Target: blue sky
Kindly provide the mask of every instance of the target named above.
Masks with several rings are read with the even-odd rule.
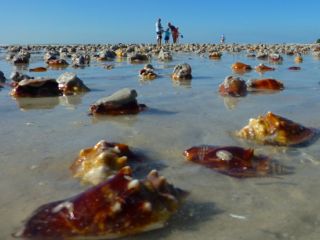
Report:
[[[165,0],[159,1],[143,0],[35,0],[1,0],[0,29],[0,44],[53,43],[136,43],[150,43],[155,42],[155,22],[158,17],[162,18],[163,25],[170,21],[179,28],[184,36],[183,42],[188,43],[192,42],[201,43],[217,43],[221,34],[225,34],[227,42],[246,43],[262,42],[271,43],[281,43],[285,42],[306,43],[314,42],[320,35],[320,0],[314,0],[223,0]]]

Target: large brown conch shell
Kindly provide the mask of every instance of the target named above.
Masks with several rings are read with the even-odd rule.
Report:
[[[177,211],[187,194],[186,192],[168,183],[164,177],[158,175],[157,171],[153,170],[149,174],[144,180],[133,179],[131,175],[131,170],[128,166],[120,170],[118,174],[110,178],[106,181],[76,196],[64,200],[48,203],[39,207],[26,222],[23,228],[13,236],[17,237],[37,239],[84,239],[91,238],[108,239],[126,236],[163,227],[171,215]]]

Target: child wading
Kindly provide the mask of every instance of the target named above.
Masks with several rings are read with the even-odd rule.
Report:
[[[164,33],[165,34],[164,37],[165,43],[168,44],[169,43],[170,35],[170,30],[168,27]]]

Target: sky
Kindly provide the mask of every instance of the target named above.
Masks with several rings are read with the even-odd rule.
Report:
[[[155,23],[158,18],[162,19],[163,26],[170,22],[179,28],[184,37],[181,43],[218,43],[221,35],[225,34],[227,43],[313,43],[320,37],[320,0],[314,0],[170,0],[160,0],[156,1],[150,0],[0,0],[0,44],[51,44],[55,43],[64,44],[91,43],[156,43]]]

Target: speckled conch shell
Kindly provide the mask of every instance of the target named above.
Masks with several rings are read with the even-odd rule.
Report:
[[[57,78],[57,81],[59,85],[59,89],[66,95],[71,95],[75,94],[84,93],[90,91],[90,89],[84,84],[82,80],[78,78],[76,74],[71,72],[66,72],[62,74]]]
[[[95,185],[100,183],[107,179],[111,175],[115,174],[118,170],[127,165],[128,159],[133,157],[133,153],[129,149],[127,145],[119,143],[110,143],[104,140],[101,140],[93,147],[81,150],[77,159],[73,163],[70,168],[72,173],[75,178],[80,178],[82,182],[86,183],[90,183]]]
[[[65,66],[69,65],[68,62],[63,59],[50,59],[52,60],[48,60],[47,63],[49,66]]]
[[[234,72],[239,73],[244,73],[244,72],[252,70],[252,67],[249,65],[245,64],[241,62],[237,62],[233,64],[232,65],[231,67]]]
[[[183,80],[191,80],[192,78],[192,69],[190,65],[186,63],[182,63],[184,64],[179,64],[175,66],[173,71],[172,78],[174,80],[178,80],[176,81]]]
[[[212,52],[209,54],[209,58],[212,59],[220,59],[222,55],[222,53],[220,52]]]
[[[246,95],[247,93],[247,86],[244,80],[243,80],[238,77],[229,76],[225,78],[224,82],[219,85],[219,91],[220,95],[224,96],[241,97]]]
[[[154,69],[152,65],[150,64],[146,64],[148,65],[145,65],[143,69],[140,70],[139,75],[142,80],[155,80],[153,79],[157,78],[157,74],[154,71]]]
[[[89,238],[109,239],[131,235],[163,227],[171,215],[177,211],[186,195],[188,193],[168,183],[164,177],[158,175],[156,170],[151,171],[144,180],[133,179],[131,175],[131,170],[128,166],[120,170],[118,174],[97,186],[93,187],[78,195],[64,200],[48,203],[39,207],[26,222],[23,228],[14,235],[16,237],[38,239],[85,239]]]
[[[284,88],[284,86],[282,82],[275,79],[268,78],[266,79],[258,79],[250,80],[247,84],[248,87],[253,89],[264,90],[283,90]]]
[[[282,117],[275,114],[271,112],[267,112],[264,116],[260,116],[254,120],[254,118],[250,119],[248,125],[246,126],[236,133],[237,136],[245,139],[257,141],[257,142],[266,144],[287,146],[291,145],[295,145],[305,143],[310,140],[314,137],[316,133],[314,129],[308,128]]]
[[[232,146],[210,146],[204,145],[202,146],[196,146],[191,148],[184,151],[184,155],[187,160],[200,164],[217,171],[221,173],[229,176],[242,178],[247,177],[257,177],[270,176],[276,174],[282,174],[287,173],[286,169],[280,165],[272,161],[268,158],[264,156],[260,155],[254,155],[254,149],[245,149],[240,147]]]
[[[283,58],[280,54],[274,53],[270,54],[269,55],[269,61],[272,62],[282,62]]]

